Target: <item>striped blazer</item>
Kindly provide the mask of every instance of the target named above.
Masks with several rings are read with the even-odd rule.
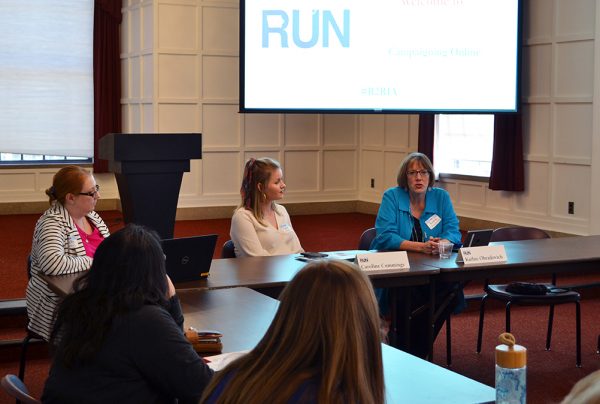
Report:
[[[80,272],[90,268],[92,259],[86,255],[83,243],[73,220],[68,212],[60,202],[54,202],[52,206],[42,215],[36,224],[34,232],[31,253],[31,276],[26,290],[27,310],[29,320],[28,328],[49,341],[53,326],[55,311],[59,298],[55,293],[51,291],[40,275],[59,275]],[[109,237],[109,231],[105,223],[96,212],[92,211],[87,216],[93,226],[97,228],[104,238]]]

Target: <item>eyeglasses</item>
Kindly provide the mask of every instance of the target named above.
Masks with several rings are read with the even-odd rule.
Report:
[[[407,172],[407,175],[411,177],[416,177],[419,173],[422,177],[426,177],[430,174],[428,170],[413,170]]]
[[[82,195],[93,197],[96,197],[100,189],[100,187],[99,185],[95,185],[95,191],[89,192],[80,192],[77,194]]]

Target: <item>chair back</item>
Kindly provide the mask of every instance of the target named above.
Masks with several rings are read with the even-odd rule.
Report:
[[[235,252],[235,248],[234,244],[232,240],[227,240],[223,245],[221,254],[221,258],[236,258]]]
[[[361,250],[369,250],[372,240],[375,238],[376,234],[376,229],[374,228],[369,228],[362,233],[359,240],[358,249]]]
[[[550,235],[545,231],[541,229],[532,227],[520,227],[504,227],[495,229],[492,234],[490,241],[513,241],[522,240],[541,239],[550,238]]]
[[[41,401],[35,398],[30,395],[27,388],[23,382],[16,375],[12,374],[7,374],[1,379],[0,383],[4,390],[12,397],[25,404],[41,404]]]

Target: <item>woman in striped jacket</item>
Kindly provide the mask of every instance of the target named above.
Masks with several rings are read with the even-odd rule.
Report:
[[[27,328],[49,341],[54,321],[54,314],[59,298],[47,285],[40,275],[59,275],[80,272],[90,268],[96,247],[110,234],[106,224],[94,210],[100,196],[99,187],[91,173],[79,166],[67,166],[58,171],[54,176],[52,186],[46,190],[51,206],[39,219],[34,231],[31,254],[30,278],[26,294],[29,323]]]

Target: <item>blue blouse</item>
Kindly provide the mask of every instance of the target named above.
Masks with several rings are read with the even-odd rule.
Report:
[[[409,192],[403,188],[395,187],[385,190],[376,221],[376,236],[371,244],[371,249],[380,250],[398,250],[403,241],[410,240],[413,229],[413,219],[410,209]],[[427,240],[430,236],[444,238],[458,245],[461,241],[461,234],[459,228],[459,222],[453,208],[449,194],[442,188],[430,188],[426,193],[424,210],[419,219],[420,225],[423,232],[423,239]],[[436,214],[440,220],[435,224]]]

